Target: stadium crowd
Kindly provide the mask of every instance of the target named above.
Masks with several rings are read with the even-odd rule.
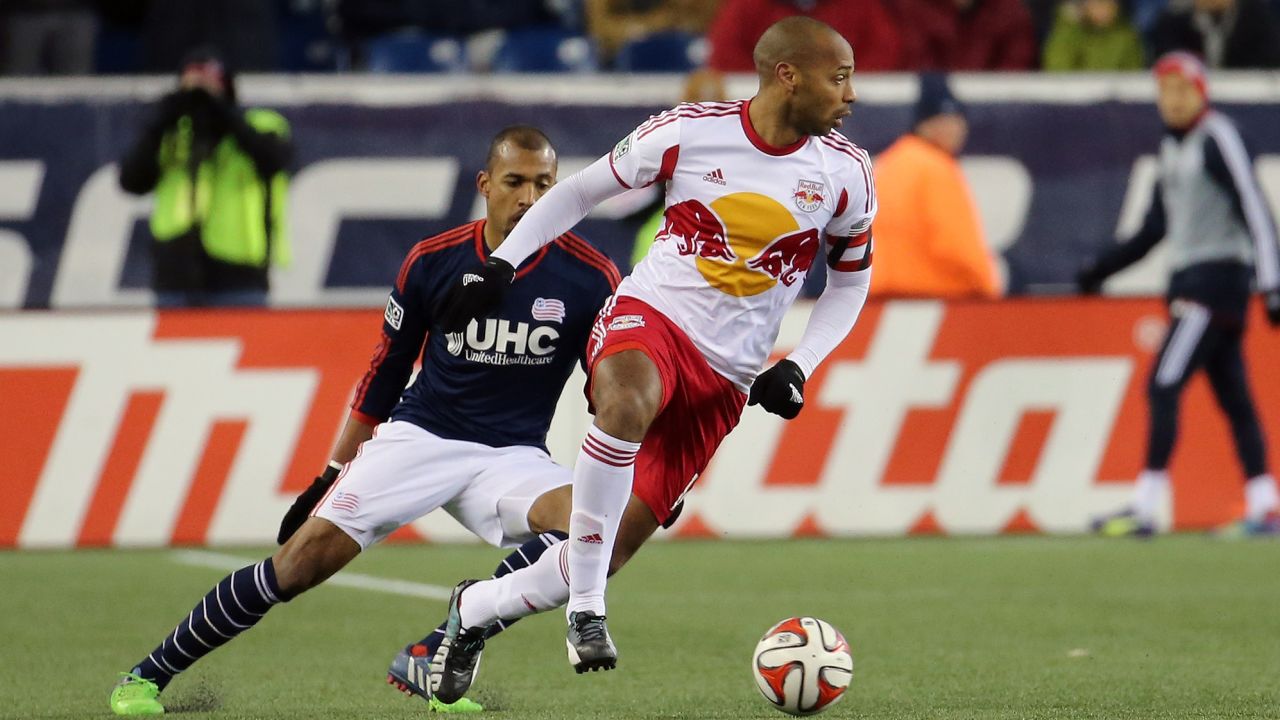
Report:
[[[221,47],[238,70],[262,72],[518,72],[557,71],[684,72],[703,67],[722,72],[749,71],[751,47],[763,28],[782,17],[802,13],[829,23],[852,41],[862,71],[1099,71],[1140,69],[1167,51],[1183,49],[1204,57],[1209,68],[1280,68],[1280,0],[474,0],[464,3],[440,0],[11,0],[0,4],[0,72],[8,75],[105,74],[170,71],[188,48],[208,43]]]

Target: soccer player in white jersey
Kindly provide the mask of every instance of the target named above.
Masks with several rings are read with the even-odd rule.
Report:
[[[677,509],[682,498],[749,403],[789,419],[801,411],[805,380],[852,328],[867,295],[872,247],[870,229],[876,206],[868,154],[837,132],[856,97],[852,84],[854,57],[849,43],[827,25],[799,15],[774,24],[754,48],[760,88],[750,101],[681,105],[642,124],[597,162],[549,191],[481,270],[459,276],[437,318],[447,333],[491,312],[507,290],[514,266],[583,218],[594,205],[627,189],[659,182],[667,184],[665,222],[653,247],[602,310],[588,348],[589,396],[595,416],[575,465],[569,540],[528,568],[491,581],[460,583],[451,601],[436,694],[447,703],[470,684],[469,656],[481,645],[486,625],[568,602],[568,655],[577,672],[615,667],[617,653],[604,624],[606,579]],[[816,258],[828,264],[828,279],[797,348],[763,373],[783,316]]]

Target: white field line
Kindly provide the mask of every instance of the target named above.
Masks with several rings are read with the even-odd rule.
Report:
[[[382,578],[345,571],[341,571],[325,581],[325,585],[334,585],[403,596],[446,601],[450,598],[452,588],[409,581]],[[182,564],[231,571],[251,564],[254,560],[233,555],[201,550],[180,550],[172,553],[172,560]]]

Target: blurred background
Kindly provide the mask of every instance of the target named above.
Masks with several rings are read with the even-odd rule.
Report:
[[[311,0],[175,2],[59,0],[8,0],[1,5],[0,148],[13,198],[0,226],[24,239],[0,242],[0,307],[146,305],[150,273],[145,198],[123,207],[105,178],[141,133],[153,101],[171,89],[184,57],[196,47],[216,47],[236,74],[241,106],[274,108],[292,126],[291,240],[301,247],[290,268],[279,268],[270,299],[276,305],[373,303],[387,271],[416,240],[479,215],[472,184],[484,144],[502,126],[523,121],[544,128],[561,151],[563,177],[601,154],[645,117],[682,100],[740,99],[754,92],[749,53],[763,27],[786,14],[809,13],[840,29],[856,48],[860,102],[847,134],[875,155],[913,127],[920,72],[956,72],[950,87],[965,105],[968,139],[959,153],[980,224],[978,240],[998,262],[999,293],[1029,295],[1069,293],[1079,263],[1107,242],[1136,228],[1148,199],[1160,129],[1146,68],[1157,55],[1179,47],[1203,55],[1212,72],[1212,96],[1238,123],[1254,154],[1263,189],[1280,204],[1280,133],[1271,119],[1280,86],[1270,68],[1280,65],[1279,3],[1262,0],[487,0],[461,4],[428,0]],[[627,270],[638,234],[659,200],[642,193],[601,209],[580,229]],[[1165,280],[1157,252],[1109,285],[1111,291],[1159,294]],[[820,273],[805,288],[811,296],[821,288]],[[961,286],[960,295],[992,295]],[[387,187],[364,184],[384,176]]]
[[[1146,375],[1168,323],[1160,298],[1168,278],[1161,248],[1106,283],[1102,298],[1076,298],[1076,274],[1088,259],[1138,228],[1150,200],[1162,127],[1149,65],[1166,50],[1185,49],[1205,58],[1211,102],[1235,121],[1253,152],[1257,177],[1272,208],[1280,208],[1280,2],[1271,0],[298,0],[5,0],[0,7],[0,391],[8,411],[0,425],[13,491],[0,513],[0,546],[261,542],[271,537],[278,516],[323,463],[377,338],[378,314],[404,254],[419,240],[484,215],[474,182],[494,133],[520,122],[543,128],[559,150],[561,178],[598,158],[647,117],[684,100],[731,100],[754,94],[749,50],[768,23],[794,13],[810,14],[838,28],[855,46],[859,101],[843,132],[876,156],[881,195],[903,197],[908,218],[923,214],[923,195],[894,183],[886,150],[939,115],[960,118],[956,221],[939,232],[967,242],[963,258],[936,266],[931,283],[880,288],[853,335],[812,382],[813,407],[788,426],[751,412],[696,491],[704,511],[687,513],[678,533],[747,535],[1082,532],[1090,514],[1122,503],[1143,461]],[[223,100],[258,130],[282,140],[272,239],[290,249],[271,269],[265,310],[156,311],[151,244],[161,194],[122,188],[122,164],[144,144],[196,52],[209,47],[235,94]],[[1229,434],[1202,379],[1192,384],[1182,412],[1211,420],[1186,424],[1173,465],[1174,501],[1162,511],[1165,527],[1206,528],[1239,515],[1241,484]],[[656,189],[624,195],[598,209],[577,228],[626,271],[650,241],[662,194]],[[1280,346],[1255,306],[1246,348],[1265,429],[1280,404],[1280,381],[1262,371]],[[573,382],[551,441],[553,452],[572,459],[585,417]],[[877,222],[877,266],[908,268],[925,260],[880,258],[897,248]],[[461,538],[458,528],[431,520],[404,531],[410,537]],[[808,310],[802,302],[783,329],[778,352],[796,341]],[[804,286],[808,298],[822,291],[821,271]]]

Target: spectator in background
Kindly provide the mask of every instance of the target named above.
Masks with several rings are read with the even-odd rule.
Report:
[[[586,0],[586,16],[589,33],[595,42],[602,59],[608,64],[620,48],[629,42],[658,32],[677,31],[698,35],[705,34],[717,12],[721,0]]]
[[[90,74],[93,70],[94,49],[97,20],[88,0],[6,0],[0,3],[0,74],[25,76]]]
[[[345,34],[351,37],[360,38],[407,29],[418,29],[438,35],[463,36],[491,30],[503,30],[539,26],[568,26],[572,29],[580,29],[576,0],[469,0],[462,2],[455,0],[337,0],[336,13]]]
[[[876,184],[880,210],[874,225],[876,270],[871,277],[871,293],[878,296],[964,298],[992,298],[1001,296],[1001,284],[995,263],[985,243],[978,213],[957,157],[966,142],[968,127],[963,106],[953,97],[944,75],[928,74],[922,76],[914,126],[875,160]]]
[[[1038,56],[1034,27],[1029,12],[1020,0],[897,0],[895,5],[902,30],[906,69],[929,71],[999,70],[1022,71],[1034,69]]]
[[[1124,243],[1112,245],[1083,267],[1076,278],[1081,292],[1096,293],[1106,278],[1142,258],[1157,243],[1164,239],[1172,272],[1166,294],[1171,323],[1152,368],[1147,389],[1150,418],[1145,466],[1135,481],[1132,504],[1116,513],[1094,519],[1092,529],[1108,536],[1150,536],[1155,530],[1155,514],[1169,492],[1168,464],[1176,442],[1180,396],[1190,378],[1203,368],[1230,424],[1245,479],[1245,516],[1225,529],[1232,535],[1280,534],[1280,493],[1268,469],[1265,442],[1249,388],[1242,347],[1253,280],[1263,297],[1271,326],[1280,326],[1280,254],[1275,225],[1253,170],[1251,158],[1234,123],[1209,105],[1204,64],[1187,52],[1174,52],[1160,58],[1154,66],[1159,113],[1166,126],[1159,148],[1159,176],[1142,229]]]
[[[712,69],[722,72],[756,72],[752,52],[757,40],[770,25],[789,16],[804,15],[826,23],[850,42],[855,51],[856,72],[899,70],[903,68],[903,47],[899,29],[893,17],[881,0],[724,0],[708,33],[711,50],[708,64]]]
[[[1194,0],[1190,5],[1180,4],[1166,8],[1157,21],[1153,33],[1152,41],[1156,56],[1175,50],[1185,50],[1201,56],[1210,68],[1280,68],[1280,38],[1275,20],[1265,0]]]
[[[191,52],[181,67],[180,87],[160,99],[153,119],[121,164],[120,186],[129,193],[156,195],[149,227],[152,234],[153,284],[159,306],[238,305],[265,305],[268,288],[268,268],[272,261],[282,265],[289,260],[289,246],[285,226],[287,190],[285,171],[291,156],[288,121],[275,112],[263,109],[242,110],[237,106],[234,76],[214,50],[202,49]]]
[[[1070,0],[1023,0],[1023,4],[1027,8],[1032,21],[1037,46],[1042,47],[1057,19],[1061,4]]]
[[[1143,38],[1149,38],[1158,19],[1168,5],[1169,0],[1130,0],[1127,5],[1128,15],[1136,29]]]
[[[206,46],[218,47],[226,63],[240,71],[267,72],[279,68],[279,57],[275,4],[258,0],[201,0],[197,1],[153,0],[150,5],[143,31],[143,43],[146,55],[145,66],[148,71],[167,73],[182,62],[191,48]]]
[[[1138,33],[1123,15],[1119,0],[1068,0],[1061,5],[1058,18],[1044,47],[1043,68],[1049,71],[1110,71],[1137,70],[1144,67],[1144,49]]]

